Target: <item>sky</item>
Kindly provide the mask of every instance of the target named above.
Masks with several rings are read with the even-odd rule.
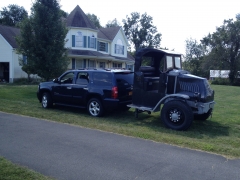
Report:
[[[235,19],[235,17],[240,11],[240,1],[236,0],[170,0],[160,1],[126,0],[117,1],[109,0],[101,0],[103,1],[95,0],[86,1],[66,0],[60,0],[61,9],[68,13],[70,13],[78,4],[85,14],[89,13],[94,14],[100,19],[100,25],[105,26],[108,21],[111,21],[116,18],[122,25],[122,21],[133,12],[138,12],[142,14],[146,13],[153,18],[153,23],[157,28],[158,32],[162,34],[161,47],[176,51],[185,54],[185,41],[190,38],[195,39],[199,42],[204,37],[211,33],[215,32],[217,27],[222,26],[224,19]],[[11,4],[15,4],[23,7],[28,11],[29,15],[31,7],[34,0],[6,0],[8,1],[0,0],[0,11],[4,7],[6,7]]]

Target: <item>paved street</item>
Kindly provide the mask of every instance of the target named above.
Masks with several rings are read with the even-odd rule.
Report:
[[[49,121],[4,113],[0,112],[0,155],[13,162],[27,167],[45,175],[53,177],[60,180],[120,180],[148,179],[153,180],[165,179],[170,180],[192,180],[196,179],[211,180],[240,180],[240,159],[229,160],[221,156],[207,153],[149,141],[96,130],[88,129],[66,124],[57,123]]]

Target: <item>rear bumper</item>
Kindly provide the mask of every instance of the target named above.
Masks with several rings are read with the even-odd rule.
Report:
[[[126,106],[132,103],[132,100],[124,101],[119,101],[119,99],[104,99],[103,102],[104,100],[103,104],[105,109],[107,110],[111,110],[120,108],[124,106]]]

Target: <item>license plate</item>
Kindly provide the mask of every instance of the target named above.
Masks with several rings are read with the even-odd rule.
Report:
[[[130,91],[129,94],[130,97],[132,95],[132,91]]]

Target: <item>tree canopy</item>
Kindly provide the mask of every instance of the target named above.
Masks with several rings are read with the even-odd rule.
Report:
[[[27,57],[27,60],[23,65],[22,69],[29,74],[36,74],[46,80],[53,78],[58,76],[66,70],[68,65],[67,53],[67,49],[64,47],[65,43],[65,38],[67,33],[67,29],[62,19],[62,13],[59,5],[57,0],[36,0],[31,9],[31,15],[20,24],[20,35],[16,38],[18,45],[18,52],[23,55]]]
[[[130,16],[126,16],[126,19],[123,19],[123,28],[128,39],[130,43],[130,49],[132,45],[133,47],[134,45],[134,49],[137,50],[140,48],[149,47],[160,48],[161,34],[157,32],[157,28],[153,24],[153,18],[145,13],[141,15],[137,12],[133,12]]]
[[[13,4],[11,4],[6,7],[3,7],[1,11],[0,12],[0,24],[11,26],[17,26],[18,23],[28,16],[28,14],[24,7]]]
[[[212,60],[213,61],[217,61],[219,65],[218,67],[221,69],[229,68],[230,72],[229,77],[230,82],[234,84],[234,81],[237,76],[237,71],[239,70],[240,66],[240,19],[237,15],[236,17],[236,21],[232,20],[234,19],[224,20],[224,21],[222,26],[218,27],[214,33],[210,34],[202,39],[202,43],[209,49],[210,49],[209,56],[211,56]]]
[[[87,13],[86,16],[87,14],[87,16],[90,20],[95,26],[97,28],[101,28],[102,27],[100,23],[100,18],[99,18],[94,14]]]
[[[186,54],[185,61],[183,64],[185,69],[189,70],[192,73],[196,75],[206,76],[209,75],[210,70],[230,70],[229,79],[231,84],[235,83],[238,73],[240,69],[240,14],[236,15],[236,20],[230,19],[223,21],[223,25],[217,27],[215,32],[209,34],[201,39],[199,44],[196,40],[191,39],[186,41]]]
[[[111,20],[113,21],[108,21],[105,27],[107,28],[112,27],[118,27],[122,25],[117,21],[116,17],[115,19]]]

